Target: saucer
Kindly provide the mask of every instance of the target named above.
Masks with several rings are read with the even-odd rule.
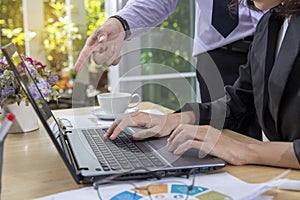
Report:
[[[106,113],[100,108],[94,109],[92,110],[92,114],[96,116],[99,119],[109,120],[113,120],[118,117],[123,115],[128,114],[135,112],[139,111],[138,110],[137,106],[132,108],[128,108],[124,113],[110,114]]]

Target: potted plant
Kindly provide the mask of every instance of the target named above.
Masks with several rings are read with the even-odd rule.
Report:
[[[38,128],[37,118],[32,108],[29,103],[26,95],[10,67],[5,59],[0,59],[0,105],[4,110],[14,113],[16,117],[15,122],[12,127],[10,132],[26,132],[34,130]],[[48,101],[53,100],[57,100],[59,95],[56,87],[56,83],[58,79],[58,76],[52,74],[50,68],[44,64],[38,61],[26,56],[22,56],[23,61],[17,67],[19,72],[22,77],[27,78],[28,73],[24,65],[25,64],[29,70],[29,72],[36,82],[38,87],[41,92],[42,96]],[[32,83],[28,88],[33,95],[34,93],[34,98],[38,99],[42,98],[37,89]]]

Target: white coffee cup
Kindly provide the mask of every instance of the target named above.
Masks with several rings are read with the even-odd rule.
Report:
[[[108,114],[117,114],[124,113],[128,108],[132,108],[138,106],[141,101],[141,99],[140,95],[135,93],[133,94],[129,93],[125,93],[121,92],[122,93],[102,93],[97,95],[98,102],[101,108],[101,110]],[[136,98],[136,101],[132,101],[135,100]]]

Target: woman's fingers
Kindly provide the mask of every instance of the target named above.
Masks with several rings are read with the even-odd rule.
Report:
[[[125,129],[130,126],[135,127],[145,127],[147,120],[149,114],[148,114],[141,112],[136,112],[138,113],[134,113],[117,118],[109,128],[104,136],[105,137],[110,139],[113,140]]]
[[[133,134],[133,139],[136,140],[141,140],[151,137],[156,137],[157,133],[156,131],[156,127],[152,127],[154,128],[144,129],[143,129]]]
[[[194,148],[202,151],[206,153],[210,153],[215,147],[216,146],[221,135],[221,131],[210,126],[198,126],[190,125],[182,124],[184,125],[179,125],[173,132],[171,136],[169,137],[168,142],[168,149],[173,152],[178,154],[178,152],[182,153],[182,151],[192,148]],[[196,146],[196,144],[201,144],[200,146]],[[191,146],[186,146],[189,145]]]
[[[195,140],[186,140],[186,141],[178,145],[173,151],[174,154],[178,155],[182,154],[186,151],[190,149],[196,149],[201,150],[201,149],[203,142]]]
[[[139,125],[132,119],[134,118],[129,115],[128,115],[121,117],[117,118],[109,128],[104,136],[106,138],[108,138],[112,140],[116,139],[119,134],[125,129],[130,126],[135,126]]]
[[[104,137],[114,140],[122,131],[128,127],[141,127],[145,128],[135,133],[133,136],[134,139],[139,140],[144,139],[150,137],[160,137],[168,135],[172,130],[171,129],[168,120],[167,116],[163,115],[156,115],[143,112],[136,112],[138,113],[134,113],[119,118],[114,121],[107,131],[107,132]]]
[[[205,129],[205,127],[196,126],[192,125],[184,124],[180,124],[172,133],[168,140],[168,147],[170,151],[173,151],[179,145],[183,143],[187,140],[201,140],[203,137],[203,133],[201,132],[201,128]]]

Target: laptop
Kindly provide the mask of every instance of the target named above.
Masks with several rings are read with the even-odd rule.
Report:
[[[197,172],[205,172],[219,169],[227,165],[224,161],[218,158],[208,155],[203,158],[199,158],[199,150],[189,150],[180,156],[172,154],[166,147],[167,141],[167,137],[159,138],[151,138],[141,141],[134,141],[131,136],[136,129],[128,127],[115,141],[105,140],[102,137],[106,130],[105,128],[93,128],[89,127],[83,128],[67,128],[62,126],[58,118],[55,117],[44,98],[39,99],[35,99],[28,88],[34,86],[39,90],[35,81],[30,74],[22,58],[18,53],[15,45],[12,43],[3,47],[2,50],[8,62],[25,92],[36,113],[66,166],[77,183],[91,183],[109,176],[120,174],[127,174],[119,177],[124,180],[135,179],[141,179],[153,177],[152,173],[159,177],[179,176],[189,173],[192,169]],[[25,67],[25,73],[21,74],[18,71],[21,61]]]

